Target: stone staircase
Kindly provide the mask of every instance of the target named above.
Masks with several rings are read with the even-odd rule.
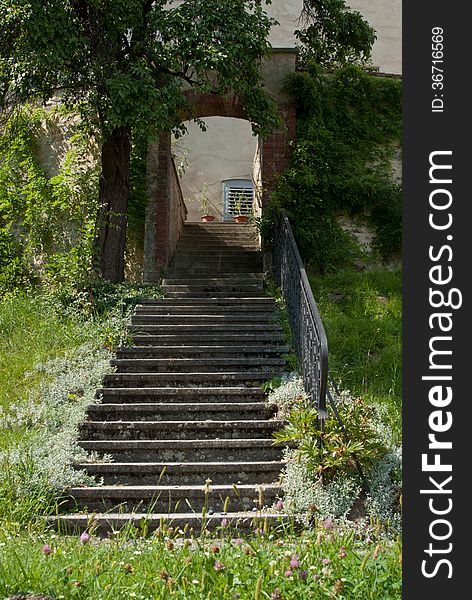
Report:
[[[175,526],[201,528],[204,508],[206,528],[219,527],[223,519],[246,529],[254,527],[254,519],[278,520],[281,516],[268,510],[283,493],[278,482],[283,464],[281,447],[272,444],[272,433],[282,426],[265,404],[261,384],[282,372],[285,364],[282,355],[287,351],[273,300],[263,294],[262,260],[255,229],[247,224],[185,224],[172,267],[163,282],[166,298],[146,301],[137,307],[130,328],[135,346],[120,348],[112,364],[117,372],[107,375],[97,393],[102,402],[88,407],[88,418],[80,428],[80,445],[88,451],[110,455],[114,461],[82,464],[76,466],[104,481],[99,487],[77,487],[69,490],[71,507],[78,512],[54,518],[63,530],[84,530],[92,518],[101,532],[119,529],[130,521],[139,524],[144,517],[150,530],[160,526],[163,519]]]

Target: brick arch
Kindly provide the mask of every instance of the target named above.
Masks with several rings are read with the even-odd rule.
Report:
[[[145,253],[144,275],[146,280],[155,281],[159,279],[160,272],[170,265],[183,224],[181,214],[172,197],[172,190],[175,186],[175,176],[173,162],[171,156],[171,132],[163,132],[148,159],[148,192],[150,196],[146,218]],[[262,211],[269,205],[270,197],[276,186],[277,180],[290,164],[290,142],[295,136],[296,113],[294,104],[289,101],[278,99],[277,106],[283,125],[281,129],[264,138],[259,138],[259,159],[261,163],[261,197]],[[248,120],[246,112],[237,98],[220,96],[215,94],[196,94],[189,90],[186,94],[190,100],[191,114],[181,115],[184,120],[217,116],[238,118]],[[151,163],[153,172],[150,176],[149,167]]]

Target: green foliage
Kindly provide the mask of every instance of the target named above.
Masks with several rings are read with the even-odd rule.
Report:
[[[401,134],[401,84],[396,80],[372,77],[355,66],[347,66],[330,75],[322,74],[318,67],[312,66],[308,72],[298,73],[290,77],[287,87],[296,100],[298,113],[298,137],[294,143],[291,166],[283,176],[273,197],[272,214],[266,217],[265,232],[274,215],[282,208],[286,210],[292,222],[302,255],[322,272],[353,262],[359,255],[359,248],[337,222],[336,216],[341,211],[354,215],[363,215],[372,223],[376,232],[375,245],[382,256],[399,249],[401,242],[401,187],[392,181],[391,160]]]
[[[332,481],[341,473],[346,476],[355,474],[357,459],[367,470],[388,451],[379,439],[374,427],[374,421],[378,418],[373,407],[366,404],[361,398],[353,399],[344,399],[337,405],[342,419],[348,426],[349,436],[347,436],[333,413],[325,420],[323,432],[321,429],[317,411],[304,396],[299,396],[289,415],[287,424],[281,431],[274,434],[277,443],[296,444],[295,456],[304,462],[309,472],[314,476],[321,476],[325,482]]]
[[[365,21],[360,13],[349,8],[343,0],[304,0],[304,6],[305,28],[295,32],[298,39],[301,43],[300,59],[302,64],[306,64],[312,61],[323,67],[335,67],[350,64],[364,64],[370,59],[372,47],[376,38],[374,29]]]
[[[367,398],[370,402],[384,407],[386,413],[383,418],[392,430],[398,444],[401,439],[402,365],[402,270],[361,272],[345,269],[335,274],[328,274],[321,276],[310,276],[310,281],[328,337],[330,367],[336,380],[353,393]]]
[[[83,277],[91,268],[91,247],[97,203],[97,188],[96,147],[81,130],[78,122],[69,114],[53,109],[48,111],[27,106],[8,121],[0,136],[0,291],[25,282],[42,280],[49,285],[67,284]],[[53,143],[47,151],[52,162],[56,157],[62,159],[53,176],[48,176],[40,164],[40,154],[39,139],[56,138],[56,148]]]
[[[221,600],[243,599],[254,600],[260,591],[260,598],[325,600],[331,598],[377,600],[399,600],[401,596],[401,539],[387,540],[378,535],[373,527],[363,526],[353,532],[336,525],[327,532],[322,526],[301,536],[282,531],[277,534],[241,537],[198,536],[184,542],[178,529],[164,528],[161,533],[142,540],[130,531],[104,542],[93,535],[88,543],[81,543],[79,536],[60,536],[47,531],[40,533],[0,533],[0,594],[6,598],[28,591],[57,598],[93,598],[97,600],[113,600],[117,598],[155,599],[160,600],[174,597],[195,600],[214,598]]]
[[[181,83],[188,82],[196,92],[214,92],[226,95],[233,93],[243,100],[256,132],[262,132],[278,121],[273,104],[263,91],[260,82],[259,62],[271,50],[266,38],[273,23],[263,9],[264,1],[258,0],[188,0],[176,5],[164,0],[158,2],[113,0],[109,2],[78,2],[54,0],[46,4],[34,0],[25,8],[23,1],[0,5],[1,34],[0,38],[0,98],[20,103],[33,97],[47,99],[60,89],[62,101],[69,106],[78,106],[83,120],[106,137],[118,128],[127,127],[135,134],[146,137],[156,135],[159,131],[181,126],[183,113],[189,109]]]

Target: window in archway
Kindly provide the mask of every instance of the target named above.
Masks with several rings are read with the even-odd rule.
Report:
[[[249,215],[253,213],[254,187],[252,180],[232,179],[223,182],[223,196],[224,208],[223,221],[232,221],[234,216],[238,214]]]

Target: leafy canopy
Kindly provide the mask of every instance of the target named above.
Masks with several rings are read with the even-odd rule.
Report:
[[[4,107],[11,108],[33,98],[45,101],[59,92],[65,104],[77,106],[88,123],[106,135],[120,127],[130,127],[134,132],[148,134],[180,125],[182,114],[189,110],[182,86],[190,86],[197,92],[237,95],[243,102],[256,132],[262,132],[277,122],[271,102],[265,95],[260,84],[259,62],[271,50],[267,40],[270,28],[275,23],[264,11],[265,0],[185,0],[181,2],[157,0],[0,0],[0,98]]]
[[[300,58],[302,65],[312,61],[323,67],[337,67],[352,64],[362,65],[370,60],[372,47],[376,38],[375,31],[358,11],[351,10],[343,0],[304,0],[304,9],[303,14],[306,27],[295,32],[297,37],[301,43]]]

